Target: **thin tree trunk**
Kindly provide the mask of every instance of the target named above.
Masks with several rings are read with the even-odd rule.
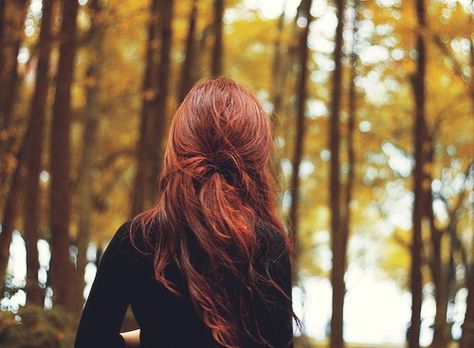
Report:
[[[413,236],[411,245],[412,249],[411,252],[412,256],[411,260],[410,285],[412,296],[412,309],[410,326],[408,334],[408,348],[420,348],[419,344],[421,321],[422,289],[421,261],[422,239],[422,221],[425,210],[425,201],[423,189],[423,181],[424,177],[423,170],[424,161],[423,146],[425,142],[426,129],[425,116],[425,43],[422,34],[422,30],[425,26],[425,11],[424,0],[416,0],[416,7],[418,23],[416,46],[418,54],[417,59],[417,67],[416,74],[413,79],[413,88],[415,100],[415,119],[413,131],[414,153],[415,160],[414,177]]]
[[[296,132],[294,153],[292,161],[292,172],[290,184],[291,204],[288,216],[288,220],[289,234],[291,238],[294,249],[293,264],[293,282],[296,283],[297,277],[299,249],[298,236],[298,210],[300,190],[300,179],[299,172],[304,150],[305,113],[307,97],[308,63],[309,50],[308,43],[308,38],[312,17],[310,13],[310,9],[312,4],[312,0],[302,0],[298,12],[299,18],[306,18],[306,25],[301,31],[299,39],[299,52],[298,63],[300,71],[296,87],[296,94],[297,98],[296,107]]]
[[[43,148],[43,141],[45,126],[45,118],[49,81],[48,72],[49,72],[52,41],[51,34],[53,4],[53,0],[44,0],[43,4],[41,26],[39,37],[39,51],[34,94],[32,99],[30,111],[30,120],[33,131],[31,138],[28,142],[27,161],[26,165],[27,171],[25,182],[24,221],[24,234],[27,253],[27,296],[28,302],[34,304],[43,306],[43,295],[41,290],[38,285],[38,273],[39,265],[37,243],[39,236],[39,207],[40,197],[39,176],[41,169],[41,159]]]
[[[434,322],[434,333],[431,348],[446,348],[449,335],[447,323],[448,290],[449,284],[445,267],[442,257],[443,233],[435,226],[435,218],[433,208],[433,195],[431,187],[432,179],[431,169],[434,163],[434,155],[433,140],[427,134],[424,147],[425,151],[424,155],[425,169],[424,176],[425,174],[424,182],[426,201],[425,205],[426,211],[426,216],[429,220],[432,251],[430,261],[431,270],[435,292],[436,312]]]
[[[156,59],[159,46],[158,31],[159,14],[158,11],[160,0],[152,0],[150,6],[149,15],[147,44],[146,63],[144,74],[142,93],[143,97],[142,102],[142,108],[139,137],[137,144],[136,157],[137,161],[131,212],[132,217],[144,210],[145,202],[145,194],[150,171],[150,165],[148,161],[148,157],[151,119],[153,117],[154,103],[156,96],[156,78],[157,68]]]
[[[78,185],[79,207],[79,215],[77,241],[78,254],[77,255],[76,286],[75,285],[76,294],[74,304],[76,313],[80,313],[83,303],[83,292],[85,285],[84,275],[87,262],[87,249],[90,238],[91,223],[93,200],[93,193],[92,189],[93,179],[93,165],[95,158],[95,150],[98,139],[98,131],[100,126],[99,101],[101,89],[100,84],[104,61],[103,52],[103,46],[105,34],[105,26],[98,24],[100,13],[102,9],[99,0],[92,0],[89,5],[91,12],[91,24],[90,31],[91,43],[88,51],[90,54],[90,60],[86,78],[88,82],[86,89],[86,103],[84,113],[83,140],[83,152],[82,156],[80,177]]]
[[[350,205],[352,201],[353,191],[355,179],[355,167],[356,159],[354,139],[355,128],[357,113],[357,93],[355,84],[355,80],[357,76],[357,72],[358,60],[356,50],[358,36],[357,34],[360,18],[359,0],[355,0],[353,6],[354,12],[352,36],[352,51],[350,55],[350,70],[349,93],[348,118],[347,125],[347,151],[348,171],[346,184],[344,188],[341,215],[341,233],[343,256],[343,268],[345,273],[347,266],[347,246],[350,233],[351,217],[351,209]]]
[[[178,94],[179,98],[179,102],[183,101],[186,95],[196,81],[193,73],[195,52],[196,51],[195,34],[196,30],[197,12],[197,0],[192,0],[192,7],[189,19],[189,26],[186,39],[185,58],[182,67],[181,79],[180,86]]]
[[[158,70],[158,92],[156,100],[156,113],[153,119],[154,124],[152,126],[153,132],[153,136],[151,140],[151,157],[149,160],[152,164],[152,170],[150,179],[150,202],[156,202],[158,191],[158,177],[160,174],[162,166],[165,138],[165,132],[168,127],[167,103],[168,99],[170,79],[170,72],[172,37],[172,25],[174,1],[166,0],[161,3],[161,41],[160,62]]]
[[[211,64],[211,77],[217,77],[223,73],[223,62],[222,64],[223,56],[223,18],[225,3],[224,5],[224,0],[214,0],[214,18],[213,27],[214,39],[214,43],[212,51]]]
[[[343,331],[343,311],[345,291],[344,278],[345,261],[344,239],[341,235],[340,187],[340,166],[339,145],[340,141],[339,122],[339,117],[341,105],[342,73],[342,56],[344,16],[345,0],[335,0],[338,23],[336,27],[334,57],[335,68],[333,73],[332,86],[332,99],[330,115],[329,146],[331,154],[330,167],[330,184],[329,186],[331,233],[332,267],[331,274],[331,282],[333,291],[332,296],[332,310],[330,344],[330,348],[344,348]]]
[[[71,309],[72,301],[72,289],[74,269],[70,259],[69,249],[70,243],[69,230],[71,198],[70,185],[70,139],[71,117],[71,88],[73,80],[74,64],[76,49],[76,41],[78,1],[63,1],[62,18],[58,67],[56,82],[56,91],[53,105],[50,164],[51,168],[50,205],[51,251],[51,269],[50,274],[54,295],[54,303]]]
[[[283,76],[286,75],[287,70],[283,68],[282,39],[284,27],[285,7],[283,7],[282,12],[277,23],[277,34],[274,45],[274,53],[272,69],[272,73],[273,81],[272,86],[273,110],[271,115],[274,138],[275,143],[279,125],[279,120],[282,101],[283,97],[284,83],[282,83]],[[280,164],[280,157],[276,151],[274,151],[270,168],[272,176],[279,189],[277,190],[281,193],[281,187],[280,178],[282,171]]]
[[[284,7],[277,23],[277,34],[274,45],[274,54],[272,68],[272,76],[273,80],[272,89],[272,102],[273,106],[272,115],[272,119],[274,128],[278,127],[278,120],[279,114],[282,108],[284,88],[288,71],[285,58],[283,55],[282,42],[282,38],[284,29],[285,9]],[[288,56],[290,52],[291,46],[288,47]],[[297,13],[296,18],[299,17]]]

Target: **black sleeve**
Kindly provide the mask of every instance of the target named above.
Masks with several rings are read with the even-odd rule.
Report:
[[[92,348],[96,347],[119,348],[125,348],[125,343],[120,333],[120,329],[128,306],[130,302],[129,295],[129,285],[132,281],[130,277],[132,273],[130,259],[124,251],[125,247],[128,242],[128,220],[117,231],[104,252],[99,264],[96,275],[87,300],[83,310],[75,340],[74,348]]]
[[[267,250],[260,256],[265,260],[262,271],[274,281],[286,295],[283,294],[278,290],[271,286],[266,289],[266,295],[267,301],[259,297],[256,304],[257,315],[260,325],[260,329],[263,336],[268,338],[272,347],[279,348],[293,347],[292,286],[291,261],[288,249],[285,240],[276,229],[275,229],[263,246]]]

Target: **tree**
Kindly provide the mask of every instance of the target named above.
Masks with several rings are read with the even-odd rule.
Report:
[[[432,343],[433,348],[441,348],[446,346],[448,341],[449,329],[446,322],[448,301],[449,281],[449,277],[445,263],[443,262],[442,249],[444,233],[436,226],[433,208],[432,175],[432,170],[435,160],[434,156],[433,137],[427,134],[425,138],[424,151],[424,155],[425,168],[424,172],[423,187],[426,200],[425,205],[426,210],[425,215],[429,222],[430,228],[431,249],[430,268],[432,276],[435,294],[436,312],[434,322],[434,331]]]
[[[45,117],[48,95],[50,58],[52,43],[51,31],[52,23],[53,0],[44,0],[43,4],[41,26],[38,45],[38,62],[36,72],[36,76],[35,87],[30,109],[30,120],[32,132],[28,140],[28,144],[26,166],[27,172],[25,180],[24,201],[24,234],[27,253],[27,291],[28,301],[33,304],[39,305],[43,305],[43,297],[42,292],[38,286],[38,281],[37,277],[39,265],[37,244],[39,236],[39,204],[40,200],[39,193],[39,176],[41,169],[41,159],[43,148],[43,142],[45,126]]]
[[[155,95],[156,95],[156,80],[157,68],[156,57],[159,46],[158,31],[159,16],[158,14],[159,0],[152,0],[150,4],[148,24],[147,43],[145,63],[145,69],[143,78],[142,97],[142,105],[139,135],[137,144],[136,165],[136,169],[133,194],[131,215],[134,216],[141,212],[144,208],[148,178],[150,177],[150,165],[148,162],[148,149],[150,134],[149,136],[151,121],[153,116]]]
[[[299,38],[298,60],[299,70],[299,74],[296,86],[296,94],[297,98],[296,107],[296,132],[294,152],[292,160],[292,171],[290,183],[291,203],[290,209],[288,215],[288,227],[294,250],[293,265],[293,270],[294,282],[297,278],[297,264],[299,250],[298,237],[298,206],[300,191],[300,179],[299,170],[303,155],[304,134],[305,128],[305,116],[307,97],[308,63],[309,50],[308,43],[308,39],[312,18],[310,11],[313,0],[302,0],[299,6],[297,13],[298,18],[305,19],[305,24],[300,33]]]
[[[214,44],[212,49],[211,64],[211,77],[215,77],[221,75],[223,72],[223,65],[222,61],[223,57],[223,26],[224,4],[224,0],[214,0],[214,20],[213,24]]]
[[[331,282],[333,291],[332,296],[332,312],[331,325],[330,348],[344,348],[343,333],[343,311],[345,291],[344,279],[345,261],[345,253],[346,237],[342,235],[341,224],[340,197],[340,170],[339,147],[340,140],[339,123],[341,104],[342,74],[342,56],[344,16],[345,0],[335,0],[336,8],[336,13],[338,20],[335,37],[335,46],[333,56],[335,66],[332,77],[332,98],[330,111],[329,138],[329,147],[331,155],[330,162],[329,206],[330,208],[332,261]]]
[[[98,141],[100,122],[99,100],[101,93],[100,83],[103,73],[104,59],[103,50],[106,27],[101,19],[102,6],[99,0],[92,0],[88,3],[91,19],[91,25],[89,31],[89,36],[91,40],[88,46],[89,62],[85,77],[86,85],[85,89],[86,103],[84,110],[83,123],[83,137],[82,156],[78,183],[79,213],[78,229],[76,243],[78,251],[77,256],[76,282],[75,287],[76,291],[74,305],[74,309],[78,314],[82,308],[83,302],[83,292],[85,285],[84,275],[87,262],[87,248],[90,240],[91,220],[93,212],[93,181],[94,161],[96,157],[96,148]]]
[[[272,124],[274,135],[276,138],[278,129],[280,126],[281,111],[284,98],[284,93],[289,70],[288,67],[293,65],[293,61],[295,50],[292,44],[288,44],[287,53],[285,57],[282,42],[284,29],[285,9],[284,7],[281,14],[279,17],[277,24],[277,34],[274,43],[274,52],[272,66],[272,85],[271,92],[273,109],[271,114]],[[280,157],[276,150],[273,154],[272,162],[270,167],[272,175],[280,192],[282,189],[280,180],[281,172]],[[295,17],[293,33],[297,42],[296,33],[296,23],[298,16],[298,12]]]
[[[157,178],[161,171],[164,151],[163,150],[166,131],[168,128],[168,117],[167,112],[169,89],[171,58],[173,9],[174,1],[166,0],[161,2],[160,12],[161,14],[161,40],[160,61],[158,69],[158,90],[155,101],[156,105],[156,112],[152,120],[151,128],[153,132],[150,142],[151,156],[149,159],[152,165],[149,186],[151,195],[150,199],[152,203],[157,200],[158,188],[158,182]]]
[[[356,163],[355,143],[354,139],[355,128],[357,116],[357,93],[355,81],[357,76],[358,59],[356,50],[358,37],[358,30],[360,19],[360,4],[359,0],[354,0],[353,8],[354,12],[354,16],[352,24],[352,50],[350,54],[350,75],[348,97],[348,105],[347,136],[346,142],[347,160],[347,177],[343,193],[341,204],[341,235],[343,255],[344,274],[347,267],[347,259],[346,255],[347,245],[349,237],[351,224],[351,205],[356,177],[355,167]]]
[[[411,246],[411,265],[410,286],[412,294],[412,310],[410,326],[408,334],[408,348],[419,348],[419,343],[421,320],[420,316],[421,312],[422,298],[421,252],[422,248],[422,221],[425,211],[425,205],[426,201],[423,190],[424,172],[424,160],[423,145],[425,142],[426,131],[425,110],[425,73],[426,69],[425,56],[425,43],[423,35],[423,31],[425,27],[425,9],[424,0],[417,0],[416,5],[416,9],[418,24],[416,35],[416,47],[417,51],[416,72],[412,80],[413,90],[415,102],[415,117],[413,131],[413,138],[415,163],[413,183],[414,200],[413,211],[413,234]]]
[[[50,189],[50,218],[51,240],[51,264],[50,275],[54,296],[54,304],[70,308],[72,304],[72,278],[74,271],[69,254],[70,239],[69,234],[71,195],[69,171],[70,171],[70,139],[71,117],[71,88],[74,70],[74,61],[76,50],[76,40],[78,4],[76,0],[65,0],[63,4],[58,66],[56,81],[56,89],[53,107],[51,138],[50,169],[51,174]]]
[[[189,25],[185,45],[185,58],[182,65],[181,78],[180,85],[178,93],[179,98],[178,99],[180,103],[183,100],[188,92],[196,81],[196,75],[193,71],[194,63],[194,59],[196,51],[196,42],[195,38],[197,15],[197,0],[192,0],[192,7],[189,19]]]
[[[1,3],[0,9],[2,9],[0,19],[1,31],[0,40],[0,129],[8,130],[10,126],[11,114],[16,93],[17,85],[17,67],[18,63],[17,58],[20,47],[24,37],[24,24],[28,2],[27,0],[21,0],[17,1],[6,1]]]

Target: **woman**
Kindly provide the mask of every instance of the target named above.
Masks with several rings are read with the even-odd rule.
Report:
[[[104,253],[82,315],[74,347],[152,347],[175,348],[196,347],[292,347],[292,318],[299,322],[292,310],[291,289],[291,269],[287,238],[275,208],[275,187],[267,167],[273,148],[273,138],[270,120],[262,106],[253,95],[231,80],[215,79],[194,85],[177,111],[172,121],[159,183],[160,199],[155,207],[140,214],[120,227]],[[126,333],[120,333],[120,327],[129,304],[141,329]]]

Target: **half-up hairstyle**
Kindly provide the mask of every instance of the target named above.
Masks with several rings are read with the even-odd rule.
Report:
[[[291,303],[291,297],[265,272],[261,272],[256,266],[257,253],[261,240],[257,232],[257,226],[269,225],[284,239],[286,248],[290,249],[289,240],[276,213],[276,185],[267,167],[273,150],[273,137],[271,121],[258,100],[249,92],[231,80],[219,78],[195,84],[178,109],[171,123],[164,159],[164,166],[159,178],[159,199],[155,207],[140,214],[132,220],[131,237],[134,245],[138,245],[137,240],[144,240],[153,251],[155,278],[176,295],[182,295],[176,285],[166,278],[166,269],[172,262],[178,266],[187,284],[187,292],[204,323],[211,329],[214,339],[225,347],[240,347],[243,333],[253,339],[270,346],[261,333],[250,330],[252,314],[251,298],[257,294],[266,297],[261,289],[269,286],[278,291]],[[299,322],[291,309],[290,314]]]

